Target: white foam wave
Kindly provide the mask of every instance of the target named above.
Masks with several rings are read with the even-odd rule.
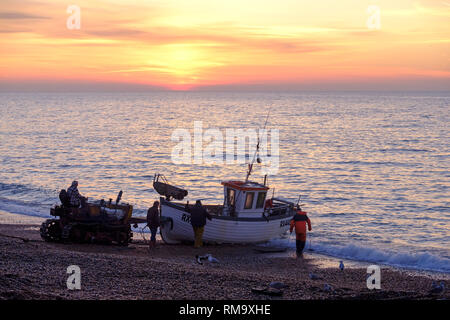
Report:
[[[305,247],[306,251],[311,249],[315,252],[335,257],[353,260],[375,263],[391,266],[410,269],[450,273],[450,259],[425,252],[397,252],[391,249],[385,250],[381,250],[377,248],[352,244],[342,245],[343,246],[313,242],[311,247],[311,243],[309,240]],[[271,244],[284,245],[293,248],[295,247],[295,241],[288,239],[277,239],[270,241]]]

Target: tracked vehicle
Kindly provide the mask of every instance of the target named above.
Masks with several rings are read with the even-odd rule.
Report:
[[[110,198],[108,202],[103,200],[90,202],[86,201],[82,201],[81,209],[70,206],[69,199],[65,190],[61,190],[59,197],[61,201],[61,205],[57,205],[50,210],[50,214],[56,218],[48,219],[42,223],[40,230],[41,237],[46,241],[52,242],[75,243],[116,243],[123,246],[127,246],[132,240],[131,221],[133,206],[125,203],[119,203],[123,192],[121,190],[114,204]]]

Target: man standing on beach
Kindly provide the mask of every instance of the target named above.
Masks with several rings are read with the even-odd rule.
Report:
[[[311,222],[306,213],[298,209],[297,212],[292,219],[290,223],[290,234],[295,227],[296,237],[296,250],[297,258],[302,257],[303,250],[305,246],[306,240],[306,223],[308,226],[308,231],[312,230],[311,226]]]
[[[155,201],[152,207],[148,209],[147,216],[147,226],[149,227],[151,234],[150,245],[150,249],[154,248],[156,245],[156,236],[157,230],[160,225],[160,217],[158,207],[159,209],[159,202]]]
[[[196,203],[192,209],[190,209],[188,203],[186,206],[187,211],[191,213],[191,224],[193,228],[195,241],[194,244],[194,248],[200,248],[202,245],[202,240],[204,229],[205,224],[206,226],[206,217],[210,220],[212,219],[211,215],[207,211],[202,205],[200,200],[197,200]]]

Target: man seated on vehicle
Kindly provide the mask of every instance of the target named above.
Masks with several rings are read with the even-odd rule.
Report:
[[[80,207],[80,203],[84,207],[85,202],[86,198],[80,195],[79,191],[78,190],[78,181],[73,181],[71,185],[67,190],[67,194],[69,198],[70,204],[71,206],[76,208]]]

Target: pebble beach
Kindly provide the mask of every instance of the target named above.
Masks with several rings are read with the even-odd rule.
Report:
[[[134,233],[134,241],[127,247],[108,245],[47,243],[40,238],[39,227],[44,219],[0,212],[0,299],[38,299],[53,300],[65,299],[88,300],[109,299],[186,300],[252,300],[279,299],[294,300],[355,299],[362,300],[385,299],[449,299],[448,290],[438,294],[430,292],[433,281],[443,281],[447,289],[450,284],[448,274],[430,274],[390,268],[381,266],[381,290],[368,290],[366,283],[366,264],[345,261],[346,269],[339,270],[339,260],[305,251],[304,259],[296,259],[293,251],[265,254],[257,252],[253,246],[231,245],[208,245],[196,250],[190,244],[166,245],[159,239],[155,249],[149,250],[144,237],[138,233]],[[71,265],[79,265],[81,272],[81,290],[67,290],[67,268]],[[279,296],[258,292],[251,289],[265,287],[275,282],[284,284]],[[199,265],[194,256],[209,254],[218,259],[218,263],[203,262]]]

